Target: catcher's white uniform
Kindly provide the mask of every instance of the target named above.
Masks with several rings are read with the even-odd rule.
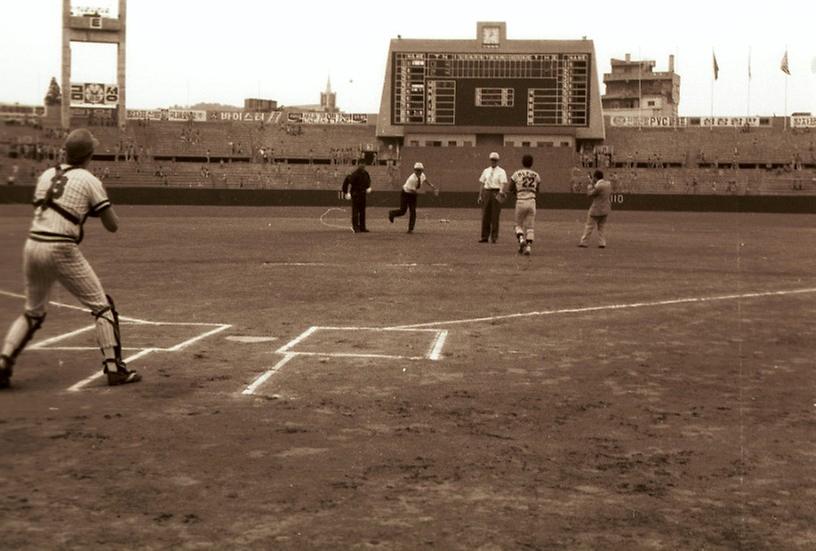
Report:
[[[35,211],[24,253],[24,271],[26,279],[26,312],[37,317],[44,315],[50,291],[54,282],[58,281],[92,312],[97,312],[109,306],[104,290],[98,278],[78,247],[83,235],[83,225],[88,216],[98,216],[111,205],[101,181],[84,168],[76,168],[62,165],[58,168],[52,168],[45,171],[38,180],[34,196]]]
[[[7,386],[14,360],[44,321],[50,290],[55,282],[59,282],[90,310],[96,319],[97,340],[105,358],[104,367],[110,385],[140,380],[138,374],[127,369],[122,361],[118,317],[112,300],[106,294],[97,276],[79,249],[83,234],[83,226],[88,216],[99,216],[112,205],[101,182],[85,168],[67,165],[59,165],[44,172],[37,181],[34,197],[35,211],[28,238],[24,247],[23,263],[26,292],[25,312],[10,327],[0,355],[0,386]],[[115,231],[116,223],[110,230]]]

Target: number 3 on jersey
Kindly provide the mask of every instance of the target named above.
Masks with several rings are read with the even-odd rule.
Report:
[[[47,203],[50,200],[57,199],[63,195],[65,186],[67,182],[67,179],[61,170],[57,170],[57,172],[51,180],[51,185],[47,191],[45,199]]]

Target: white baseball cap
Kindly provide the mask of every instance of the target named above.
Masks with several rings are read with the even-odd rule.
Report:
[[[499,160],[499,154],[496,152],[491,152],[489,156],[489,159],[494,160]]]
[[[419,169],[425,170],[423,165],[421,162],[416,162],[414,165],[414,170]]]

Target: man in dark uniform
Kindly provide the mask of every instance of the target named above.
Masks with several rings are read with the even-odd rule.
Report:
[[[355,233],[367,232],[365,219],[366,199],[366,195],[371,192],[371,180],[366,168],[366,164],[365,160],[360,160],[356,169],[345,178],[342,187],[342,192],[345,198],[352,201],[352,216],[351,214],[352,227]]]

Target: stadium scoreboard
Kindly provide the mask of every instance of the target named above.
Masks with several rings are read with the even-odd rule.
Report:
[[[591,54],[587,53],[445,53],[392,51],[391,120],[392,125],[467,126],[482,126],[487,124],[515,127],[587,127],[590,121]]]

